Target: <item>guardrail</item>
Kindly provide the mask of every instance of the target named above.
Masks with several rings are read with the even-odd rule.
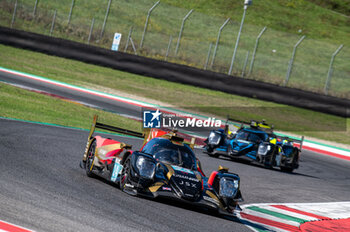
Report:
[[[161,61],[121,52],[115,52],[102,48],[79,43],[71,41],[28,32],[13,29],[4,27],[0,27],[0,43],[20,48],[27,49],[61,57],[77,60],[93,64],[112,68],[137,74],[156,78],[195,86],[253,98],[263,100],[304,108],[344,117],[349,117],[350,100],[333,97],[287,87],[283,87],[276,85],[227,75],[199,69],[187,66]]]

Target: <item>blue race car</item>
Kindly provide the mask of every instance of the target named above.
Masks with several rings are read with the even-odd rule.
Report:
[[[230,133],[227,124],[225,130],[221,129],[211,131],[208,137],[205,141],[206,145],[205,147],[207,155],[214,157],[218,157],[221,155],[229,157],[233,159],[237,157],[244,157],[262,164],[268,168],[279,167],[283,171],[291,172],[299,166],[299,156],[302,147],[303,139],[298,140],[287,137],[280,137],[273,133],[273,128],[264,122],[259,122],[252,120],[250,123],[239,121],[241,124],[241,128],[234,133]],[[299,148],[295,147],[293,143],[300,143]]]

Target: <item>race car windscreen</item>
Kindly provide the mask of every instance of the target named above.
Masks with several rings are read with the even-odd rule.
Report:
[[[185,168],[192,169],[195,167],[195,157],[192,151],[186,146],[177,145],[166,139],[157,138],[152,140],[145,145],[142,151],[144,153],[152,155],[157,161],[163,162],[168,164],[180,166]]]
[[[258,143],[262,142],[267,141],[268,137],[268,135],[264,133],[256,133],[248,131],[243,130],[243,131],[238,132],[236,136],[236,139],[249,141],[254,143]]]

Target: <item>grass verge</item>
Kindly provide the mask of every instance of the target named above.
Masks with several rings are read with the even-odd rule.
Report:
[[[347,129],[350,124],[350,120],[334,116],[303,109],[228,94],[220,92],[156,79],[132,74],[120,71],[47,55],[0,45],[0,53],[4,55],[0,57],[0,66],[37,75],[64,82],[84,87],[118,94],[125,93],[137,96],[145,101],[152,99],[173,105],[180,108],[184,108],[192,112],[201,113],[218,116],[225,118],[227,115],[244,120],[257,119],[265,119],[270,123],[274,124],[276,129],[346,144],[350,144],[350,133]],[[3,102],[7,102],[7,98],[3,97]]]
[[[114,125],[121,127],[127,128],[141,132],[141,124],[137,121],[100,110],[98,110],[76,103],[69,102],[56,98],[29,91],[0,82],[0,108],[1,116],[25,120],[56,124],[64,126],[75,127],[86,129],[90,129],[93,117],[96,113],[103,123]]]

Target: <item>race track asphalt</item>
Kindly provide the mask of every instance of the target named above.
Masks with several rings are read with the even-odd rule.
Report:
[[[138,106],[119,101],[114,100],[99,96],[86,93],[82,91],[79,91],[58,85],[53,84],[19,75],[7,72],[0,71],[0,81],[26,87],[37,90],[63,97],[103,109],[114,112],[119,114],[131,116],[140,118],[142,109]]]
[[[88,131],[43,125],[3,119],[0,120],[0,219],[38,231],[220,231],[251,231],[233,218],[223,218],[205,210],[196,209],[191,206],[165,200],[152,200],[130,196],[120,191],[116,186],[109,184],[98,178],[88,178],[78,165],[85,147]],[[217,159],[209,157],[197,148],[196,153],[201,162],[207,176],[221,164],[241,176],[241,190],[246,203],[287,203],[348,201],[350,186],[350,162],[310,152],[302,151],[300,167],[294,174],[283,173],[277,170],[269,170],[256,165],[250,165],[243,161],[233,162],[227,159]],[[111,136],[118,140],[133,144],[135,149],[141,146],[141,140],[129,138]]]

